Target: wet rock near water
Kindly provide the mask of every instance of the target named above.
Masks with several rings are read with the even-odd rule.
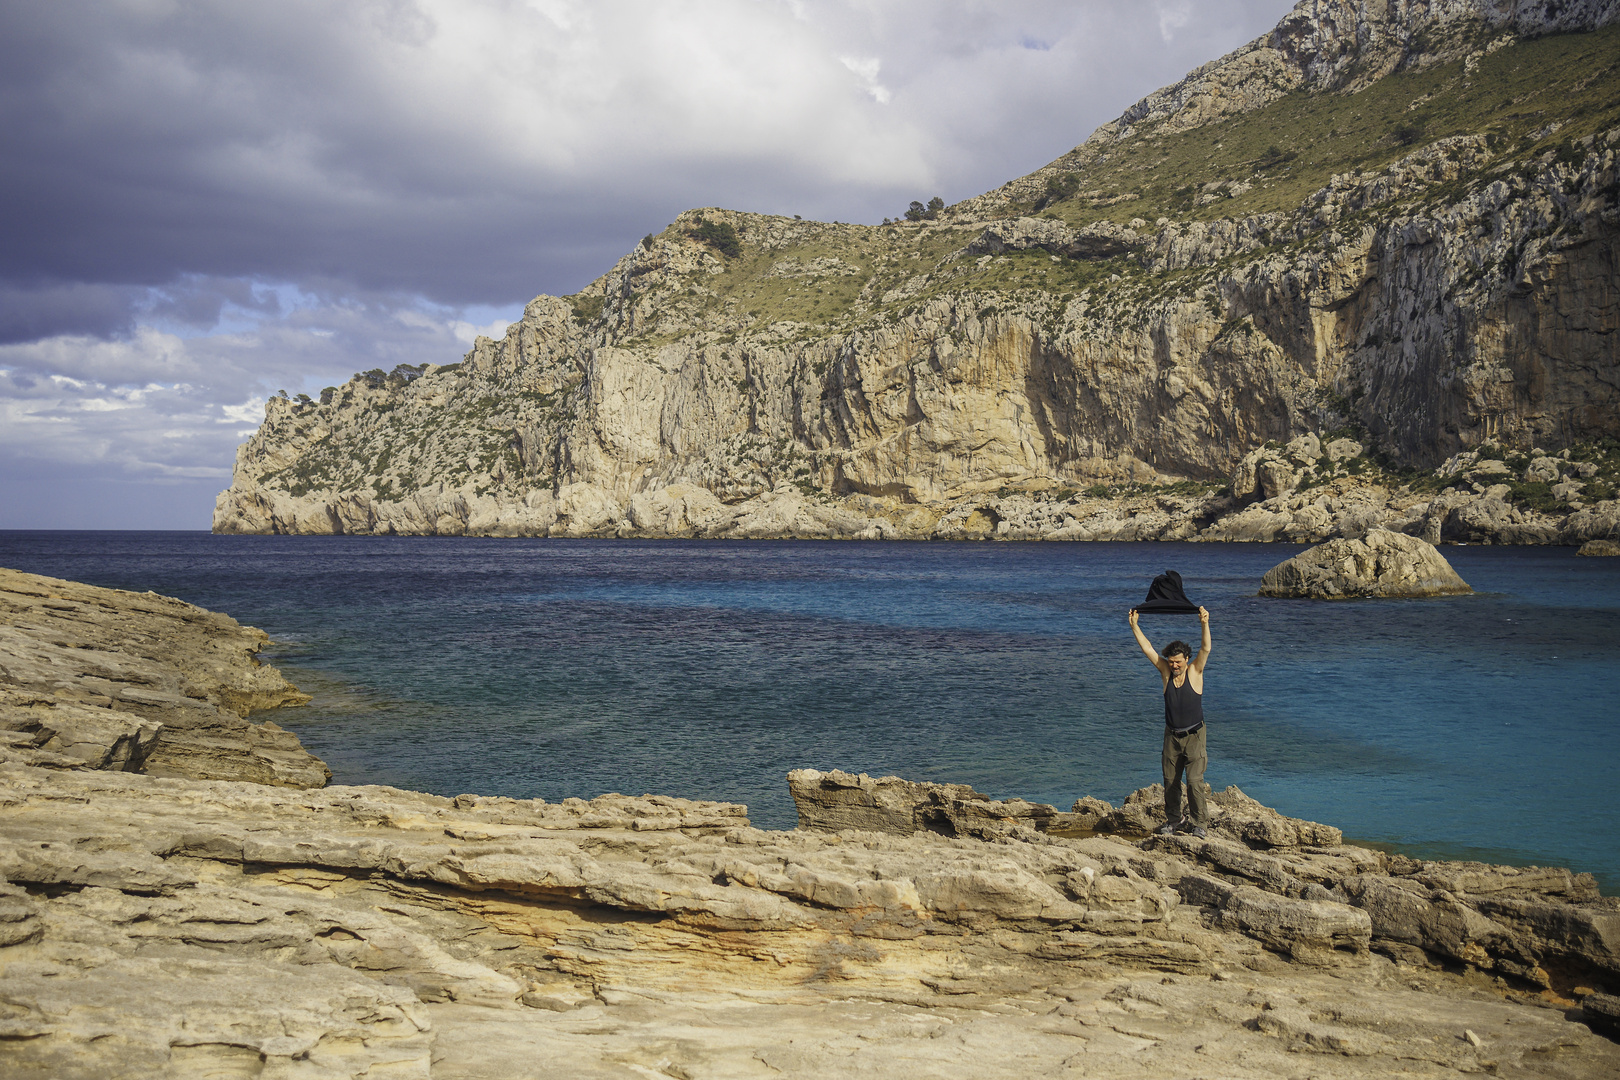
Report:
[[[226,616],[166,596],[102,588],[0,568],[0,760],[62,768],[114,769],[163,776],[239,779],[298,787],[319,787],[332,775],[323,762],[306,752],[296,737],[272,722],[255,723],[246,719],[252,711],[305,703],[310,699],[256,656],[269,637]]]
[[[1610,540],[1590,540],[1583,544],[1578,551],[1578,555],[1595,557],[1610,556],[1620,556],[1620,541]]]
[[[1336,539],[1312,548],[1270,569],[1262,578],[1259,595],[1267,597],[1331,599],[1429,597],[1472,593],[1471,589],[1432,545],[1414,537],[1381,529],[1368,532],[1363,539]]]

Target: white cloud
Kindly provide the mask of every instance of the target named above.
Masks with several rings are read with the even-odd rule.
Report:
[[[265,410],[264,402],[257,396],[241,404],[235,405],[220,405],[224,417],[217,420],[218,423],[257,424],[264,418]],[[252,428],[247,433],[251,434]]]
[[[1160,35],[1165,43],[1172,43],[1176,32],[1188,26],[1192,19],[1190,0],[1178,0],[1173,3],[1160,2],[1155,4],[1158,16],[1158,24]]]
[[[860,79],[866,90],[879,104],[888,104],[892,98],[891,92],[877,80],[881,67],[880,58],[866,57],[861,58],[845,56],[840,58],[843,64]]]
[[[42,477],[67,466],[94,466],[107,474],[150,483],[182,478],[228,482],[235,446],[263,420],[265,398],[277,391],[317,393],[323,384],[341,384],[357,370],[407,363],[451,362],[464,352],[463,336],[478,333],[500,335],[519,312],[477,309],[479,323],[468,321],[461,310],[440,308],[410,297],[374,297],[364,304],[347,297],[332,301],[299,292],[297,303],[279,317],[260,319],[250,332],[206,333],[185,337],[143,326],[126,339],[106,341],[80,336],[59,336],[37,342],[0,346],[0,467],[14,475],[32,473]]]
[[[512,320],[496,319],[485,325],[479,326],[461,320],[453,321],[449,325],[456,339],[469,346],[473,344],[478,336],[483,336],[498,340],[504,337]]]

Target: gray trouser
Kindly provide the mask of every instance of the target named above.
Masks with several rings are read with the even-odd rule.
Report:
[[[1193,825],[1207,826],[1209,817],[1203,777],[1207,765],[1206,728],[1202,727],[1190,734],[1178,737],[1167,726],[1164,737],[1162,763],[1164,786],[1164,803],[1168,822],[1179,821],[1183,816],[1181,775],[1184,771]]]

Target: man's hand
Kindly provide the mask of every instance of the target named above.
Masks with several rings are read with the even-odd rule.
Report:
[[[1128,620],[1130,625],[1134,630],[1138,625],[1139,614],[1136,609],[1133,608],[1128,611]]]
[[[1209,613],[1207,608],[1201,606],[1198,610],[1201,624],[1201,640],[1199,652],[1191,665],[1201,676],[1209,658],[1212,648]]]

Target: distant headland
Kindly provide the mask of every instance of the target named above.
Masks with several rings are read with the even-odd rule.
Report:
[[[534,536],[1325,540],[1385,527],[1436,541],[1573,544],[1620,537],[1620,378],[1614,293],[1620,256],[1619,109],[1608,90],[1620,43],[1614,2],[1516,4],[1451,0],[1415,5],[1301,4],[1270,33],[1143,100],[1047,166],[958,204],[928,203],[882,226],[824,223],[711,208],[684,213],[575,296],[535,298],[499,342],[481,337],[459,363],[369,371],[313,397],[274,397],[215,508],[215,532]]]

